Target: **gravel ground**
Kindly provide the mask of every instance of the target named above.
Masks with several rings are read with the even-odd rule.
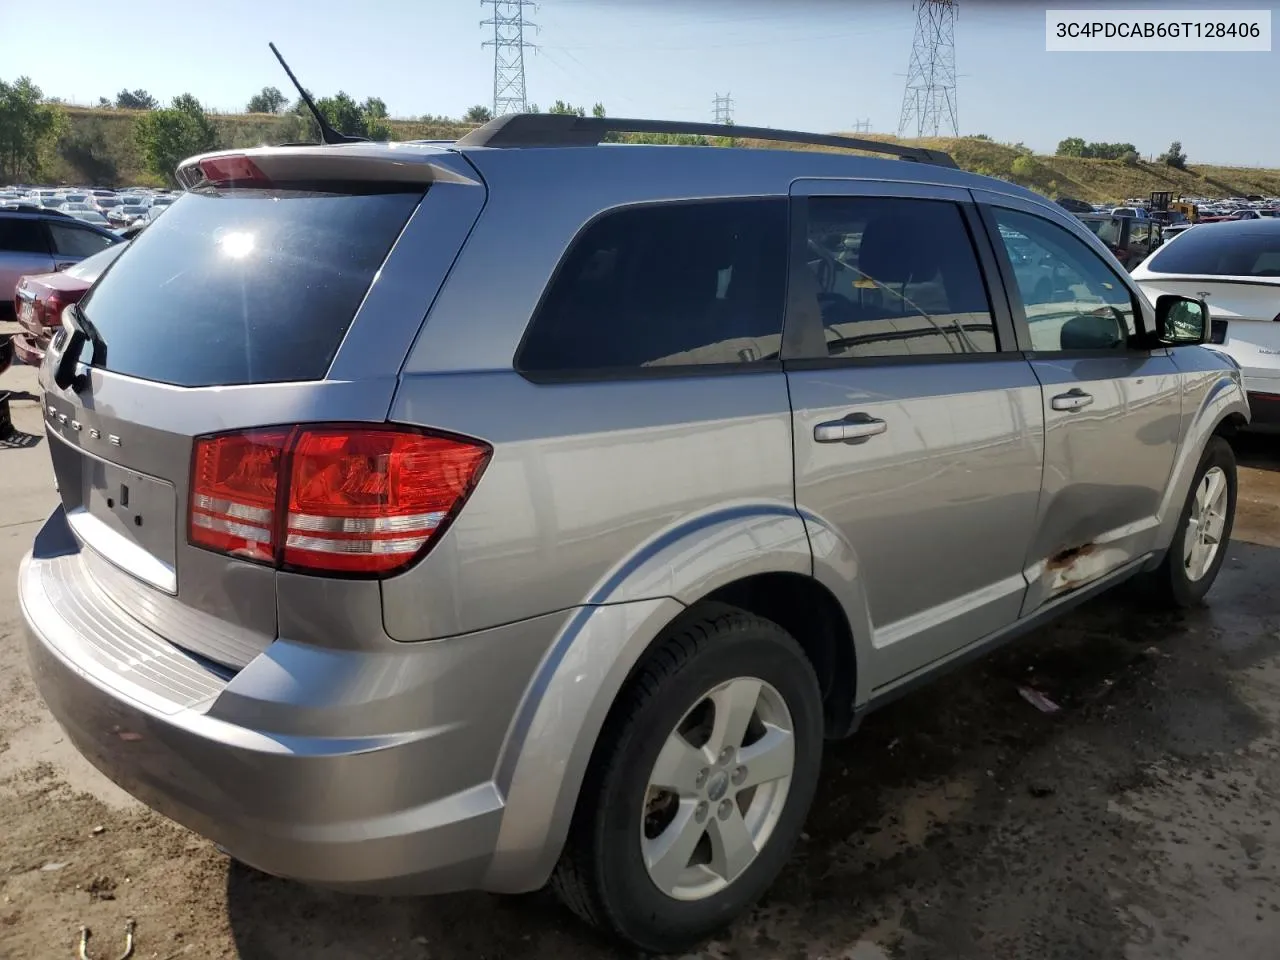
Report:
[[[1274,960],[1280,940],[1280,590],[1280,438],[1239,443],[1242,468],[1238,518],[1227,562],[1206,608],[1184,615],[1155,610],[1136,591],[1126,588],[870,717],[857,737],[829,749],[819,799],[792,862],[765,903],[697,955],[708,958],[1003,958],[1231,958]],[[335,895],[260,875],[230,863],[207,842],[132,802],[77,756],[48,715],[28,678],[14,587],[16,564],[55,500],[36,402],[13,403],[19,437],[0,450],[0,803],[0,958],[74,958],[81,924],[91,928],[90,956],[117,958],[129,918],[137,919],[137,958],[435,958],[608,958],[620,955],[569,918],[546,893],[511,899],[472,894],[424,900],[379,900]],[[1062,708],[1044,714],[1019,696],[1018,685],[1033,685]],[[4,375],[4,388],[35,390],[33,371],[17,367]]]

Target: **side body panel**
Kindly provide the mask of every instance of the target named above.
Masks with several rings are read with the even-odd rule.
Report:
[[[793,519],[790,406],[783,372],[613,382],[534,384],[511,371],[491,374],[405,376],[390,418],[482,438],[494,446],[494,454],[477,489],[442,539],[418,565],[382,584],[386,631],[395,639],[410,641],[461,633],[587,602],[655,540],[710,510],[735,507],[789,511]],[[769,543],[729,539],[699,543],[697,558],[672,559],[673,568],[647,573],[643,588],[629,582],[627,599],[677,595],[745,547],[758,551]]]

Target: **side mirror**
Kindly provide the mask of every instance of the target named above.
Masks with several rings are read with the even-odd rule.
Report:
[[[1208,307],[1205,301],[1176,295],[1168,294],[1159,296],[1155,305],[1157,336],[1161,342],[1174,345],[1191,344],[1202,344],[1208,342],[1211,331]]]

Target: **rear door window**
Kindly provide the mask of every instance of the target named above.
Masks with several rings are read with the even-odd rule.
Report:
[[[111,238],[94,231],[67,225],[50,223],[48,226],[56,255],[81,258],[88,257],[100,252],[113,245],[115,241]]]
[[[188,192],[132,241],[129,251],[106,271],[80,307],[106,341],[104,368],[129,376],[189,387],[322,379],[374,277],[422,196],[421,192],[329,192],[237,189]]]
[[[579,375],[644,370],[777,363],[781,337],[787,258],[787,201],[781,198],[677,203],[629,208],[606,214],[587,227],[573,245],[550,284],[515,362],[522,373]]]
[[[15,217],[0,217],[0,251],[26,253],[49,254],[48,245],[40,221]]]
[[[992,311],[976,253],[959,207],[950,201],[871,197],[817,197],[809,199],[808,264],[815,282],[831,357],[853,359],[995,353],[998,348]]]

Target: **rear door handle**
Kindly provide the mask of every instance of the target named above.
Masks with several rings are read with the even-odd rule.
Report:
[[[887,423],[881,419],[872,418],[865,414],[857,413],[849,415],[844,419],[817,424],[814,428],[814,440],[820,443],[840,443],[857,444],[864,443],[872,437],[885,433],[887,429]]]
[[[1077,388],[1051,398],[1051,405],[1054,410],[1069,411],[1083,408],[1095,402],[1093,396]]]

